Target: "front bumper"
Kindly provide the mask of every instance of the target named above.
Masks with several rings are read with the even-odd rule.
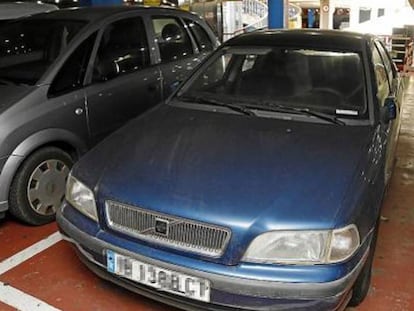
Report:
[[[230,277],[203,271],[191,269],[140,255],[121,248],[83,232],[68,220],[61,211],[57,212],[57,220],[60,230],[64,238],[75,246],[82,261],[94,272],[101,277],[128,289],[155,300],[187,310],[294,310],[298,311],[313,310],[344,310],[352,293],[351,288],[363,265],[368,253],[368,249],[357,266],[344,277],[331,282],[321,283],[296,283],[263,281],[259,279],[255,280],[236,277]],[[116,252],[156,266],[196,277],[211,280],[211,303],[205,303],[167,293],[130,281],[107,272],[105,255],[108,248]]]

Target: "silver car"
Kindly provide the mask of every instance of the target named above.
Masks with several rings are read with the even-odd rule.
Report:
[[[7,23],[0,28],[0,216],[8,210],[19,219],[30,224],[38,225],[53,221],[56,209],[63,199],[66,179],[73,162],[88,149],[128,121],[167,98],[175,88],[218,44],[213,33],[203,20],[191,13],[169,8],[127,7],[103,7],[60,10]]]

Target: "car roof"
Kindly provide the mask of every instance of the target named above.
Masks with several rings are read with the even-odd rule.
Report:
[[[38,15],[34,18],[59,19],[66,19],[81,20],[91,22],[95,22],[106,18],[112,16],[128,12],[144,12],[153,11],[162,14],[185,13],[189,14],[190,13],[179,9],[168,7],[160,7],[138,6],[132,6],[123,5],[119,6],[88,7],[71,8],[63,9],[46,14]]]
[[[333,48],[358,51],[363,49],[365,45],[370,43],[374,37],[370,35],[336,30],[304,29],[293,29],[291,30],[268,30],[256,31],[244,34],[234,38],[224,44],[228,46],[281,46]]]
[[[22,17],[34,14],[58,10],[58,7],[52,4],[48,4],[31,2],[0,2],[0,20],[6,19],[8,20]]]

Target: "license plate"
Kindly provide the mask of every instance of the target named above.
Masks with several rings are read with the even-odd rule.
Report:
[[[117,253],[111,250],[107,250],[107,270],[112,273],[126,278],[136,282],[142,284],[161,290],[189,298],[206,302],[210,302],[210,282],[207,280],[165,269],[151,264],[145,263]]]

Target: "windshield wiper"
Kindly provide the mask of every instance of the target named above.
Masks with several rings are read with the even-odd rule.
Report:
[[[257,116],[255,112],[244,106],[230,103],[223,102],[215,99],[198,96],[178,96],[177,99],[186,102],[192,102],[210,105],[216,106],[225,107],[229,109],[246,115],[253,116]]]
[[[333,124],[341,125],[345,125],[347,124],[343,121],[338,119],[336,116],[329,114],[321,112],[314,111],[309,109],[310,108],[304,108],[285,106],[283,105],[266,102],[262,104],[266,105],[264,106],[254,106],[255,108],[260,109],[277,112],[293,113],[305,115],[315,117],[322,120],[329,122]]]

